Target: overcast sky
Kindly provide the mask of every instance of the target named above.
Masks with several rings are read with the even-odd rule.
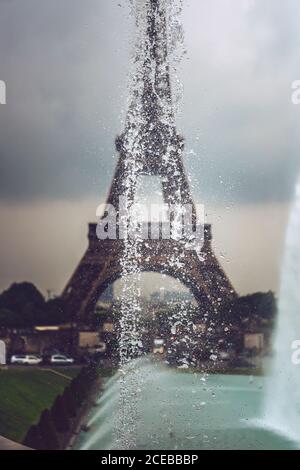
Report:
[[[1,219],[0,248],[0,290],[14,280],[32,279],[44,292],[48,287],[60,292],[85,249],[86,223],[94,219],[95,208],[106,196],[116,162],[114,139],[121,130],[126,106],[129,56],[132,45],[133,23],[125,0],[0,0],[0,79],[7,83],[7,105],[0,105],[0,215]],[[297,144],[297,129],[300,119],[300,108],[291,104],[291,82],[300,78],[299,62],[300,36],[299,28],[300,6],[299,0],[184,0],[183,20],[187,53],[182,63],[180,74],[183,86],[183,98],[178,127],[186,140],[185,165],[190,176],[195,201],[205,204],[209,218],[213,222],[217,253],[239,292],[276,288],[286,220],[300,161]]]

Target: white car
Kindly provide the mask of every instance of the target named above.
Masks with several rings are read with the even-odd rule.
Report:
[[[38,365],[42,362],[42,358],[39,357],[35,355],[13,355],[10,360],[11,365],[12,364],[27,365]]]
[[[164,352],[164,343],[165,345],[164,339],[159,338],[155,338],[157,339],[154,339],[153,353],[156,354],[163,354]]]
[[[106,343],[102,342],[101,342],[92,350],[96,353],[103,353],[105,352],[107,348]]]
[[[74,363],[74,359],[70,357],[60,354],[56,354],[51,356],[50,361],[51,364],[64,365],[69,365]]]

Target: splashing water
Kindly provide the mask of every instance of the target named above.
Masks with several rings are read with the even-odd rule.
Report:
[[[173,104],[170,92],[170,65],[174,71],[174,63],[180,59],[180,45],[183,39],[181,23],[179,17],[182,7],[182,0],[161,0],[157,3],[153,0],[129,0],[131,11],[135,18],[136,28],[135,53],[133,59],[129,97],[129,106],[123,135],[119,139],[119,146],[122,159],[122,193],[125,203],[121,222],[124,229],[123,237],[124,241],[123,253],[120,261],[122,266],[119,346],[120,360],[120,385],[119,414],[116,429],[116,439],[120,449],[134,448],[136,439],[136,426],[139,420],[137,404],[141,387],[138,370],[134,369],[134,387],[131,373],[130,386],[127,379],[128,365],[132,360],[143,354],[143,345],[141,339],[141,318],[142,314],[140,284],[142,249],[142,236],[138,229],[139,220],[133,210],[133,205],[139,202],[136,198],[136,189],[139,175],[144,171],[144,156],[147,155],[149,169],[163,148],[162,164],[168,168],[168,173],[172,172],[172,156],[176,150],[175,121]],[[175,194],[172,202],[180,203],[181,194]],[[171,66],[167,56],[174,59]],[[175,253],[173,262],[177,262]]]
[[[274,344],[275,350],[275,357],[270,382],[267,389],[264,413],[264,420],[267,425],[281,431],[300,442],[300,402],[299,398],[300,388],[300,364],[296,365],[293,360],[293,347],[295,341],[300,339],[300,221],[300,179],[296,189],[296,198],[290,219],[286,242],[286,250],[283,271],[279,305],[279,312]]]

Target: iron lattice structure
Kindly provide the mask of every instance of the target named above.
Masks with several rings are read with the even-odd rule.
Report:
[[[172,102],[170,74],[168,60],[167,19],[164,4],[157,0],[145,0],[144,16],[136,21],[143,21],[144,35],[137,40],[137,68],[132,89],[132,101],[128,111],[124,133],[116,139],[116,147],[119,154],[119,158],[106,203],[118,209],[119,197],[126,194],[130,205],[134,199],[138,178],[142,175],[155,175],[161,179],[164,202],[167,206],[189,204],[192,208],[193,216],[196,217],[196,211],[182,159],[184,144],[183,138],[177,133]],[[199,256],[195,249],[187,249],[184,240],[163,239],[161,227],[156,238],[142,241],[139,245],[140,255],[138,262],[140,271],[156,272],[169,275],[179,280],[191,290],[200,306],[215,314],[221,301],[232,300],[236,295],[234,289],[213,252],[211,226],[206,224],[204,228],[204,242]],[[122,276],[121,258],[124,251],[124,240],[98,240],[96,233],[96,224],[90,223],[88,234],[88,248],[62,293],[62,297],[76,322],[84,322],[94,310],[99,297],[109,285]],[[134,168],[134,178],[130,178]],[[128,189],[128,180],[132,181]]]

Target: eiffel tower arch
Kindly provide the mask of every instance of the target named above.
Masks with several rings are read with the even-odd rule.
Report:
[[[193,294],[199,305],[205,304],[206,308],[210,306],[212,311],[221,301],[235,297],[235,291],[214,254],[211,244],[211,225],[205,225],[204,243],[199,257],[195,250],[184,250],[178,241],[161,239],[144,241],[141,246],[143,256],[139,267],[142,272],[155,272],[168,275],[182,282]],[[107,287],[122,276],[122,267],[120,261],[123,251],[123,242],[118,240],[99,240],[96,235],[96,224],[92,222],[89,226],[88,239],[88,247],[73,275],[65,288],[62,296],[76,320],[84,322],[95,309],[96,302]],[[180,258],[180,264],[169,262],[175,252]]]
[[[166,13],[160,0],[145,0],[145,20],[146,28],[145,39],[137,53],[143,59],[136,79],[139,92],[133,94],[133,99],[128,112],[124,133],[116,139],[116,147],[119,154],[119,158],[106,203],[119,210],[119,196],[126,194],[133,202],[138,178],[144,174],[161,178],[164,202],[168,207],[189,204],[192,208],[193,222],[196,217],[196,208],[191,194],[187,177],[185,173],[182,158],[184,146],[183,138],[177,133],[172,105],[171,85],[168,61],[167,38],[167,22]],[[216,311],[221,302],[232,299],[236,296],[234,289],[213,252],[211,226],[204,225],[204,240],[200,254],[194,249],[186,248],[185,244],[175,239],[163,239],[161,227],[156,238],[143,240],[139,245],[141,255],[138,260],[139,271],[156,272],[169,275],[180,281],[191,290],[199,305],[205,305],[206,310]],[[88,248],[62,293],[62,298],[76,322],[84,322],[94,310],[101,293],[112,283],[122,276],[121,262],[124,246],[124,240],[98,239],[96,233],[97,224],[89,224],[88,241]],[[135,166],[135,180],[131,182],[130,195],[126,186],[126,181],[133,165]],[[137,132],[134,121],[136,117],[141,124]],[[135,132],[134,146],[129,145]]]

